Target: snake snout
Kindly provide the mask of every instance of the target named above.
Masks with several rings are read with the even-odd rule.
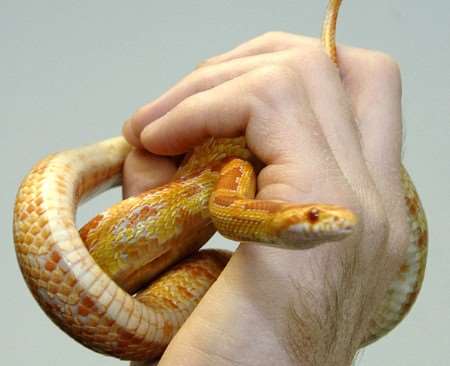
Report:
[[[355,215],[350,211],[341,207],[325,205],[307,205],[309,206],[287,208],[284,212],[280,212],[280,218],[274,220],[274,224],[282,224],[278,227],[279,237],[283,243],[284,247],[294,249],[306,249],[328,241],[337,241],[342,239],[351,234],[357,221]]]

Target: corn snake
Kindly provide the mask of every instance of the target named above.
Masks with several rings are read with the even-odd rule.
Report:
[[[243,189],[249,189],[236,199],[233,195],[238,189],[231,189],[230,174],[221,176],[224,166],[232,170],[243,169],[245,162],[227,157],[250,159],[244,139],[212,140],[199,147],[177,174],[178,181],[151,193],[149,200],[157,202],[156,206],[148,203],[138,205],[131,199],[105,213],[99,215],[77,233],[72,219],[78,202],[100,186],[117,185],[123,160],[130,148],[120,137],[84,148],[53,155],[38,163],[21,185],[15,209],[15,239],[18,258],[25,278],[33,294],[43,308],[61,328],[90,348],[122,358],[139,360],[156,357],[164,350],[165,346],[226,263],[228,254],[221,252],[204,252],[185,262],[154,283],[150,291],[142,293],[138,299],[129,296],[123,289],[132,292],[167,267],[198,248],[211,234],[216,226],[226,235],[229,221],[219,222],[220,214],[213,217],[215,225],[211,224],[209,213],[236,204],[251,212],[279,212],[289,208],[274,207],[281,204],[239,200],[253,194],[251,184],[243,184]],[[385,303],[374,321],[366,342],[382,335],[394,326],[407,312],[419,290],[425,266],[426,246],[426,223],[417,195],[406,172],[403,172],[405,195],[411,215],[411,247],[407,264],[401,270],[401,278],[392,287],[399,298]],[[319,215],[329,215],[328,229],[320,234],[320,240],[337,240],[350,231],[354,218],[342,208],[336,216],[334,207],[310,205],[296,208],[302,210],[302,228],[297,221],[287,235],[285,245],[296,241],[295,234],[305,235],[313,232],[308,224],[327,221]],[[163,203],[175,200],[170,195],[192,200],[181,202],[179,217],[189,217],[188,225],[173,239],[174,227],[180,224],[175,220],[165,229],[152,230],[141,223],[149,217],[171,217],[172,207],[165,207]],[[110,239],[96,240],[95,230],[114,235],[116,242],[134,240],[134,248],[115,252],[101,250],[103,243],[111,243]],[[254,227],[251,232],[232,235],[235,240],[251,240],[271,242],[267,234],[256,233]],[[331,15],[325,22],[324,40],[334,42],[335,17]],[[103,226],[110,213],[128,206],[129,214]],[[132,268],[122,269],[121,264],[131,259],[143,262],[139,272]],[[221,195],[213,188],[218,179],[228,191]],[[132,223],[140,225],[143,237],[128,230]],[[167,283],[175,284],[176,293],[167,290]],[[143,238],[153,241],[151,247],[139,241]],[[332,2],[331,9],[336,12],[340,2]],[[326,49],[333,51],[335,46],[325,42]],[[282,241],[278,232],[273,244]],[[214,190],[217,200],[209,199]],[[85,249],[85,245],[90,250],[95,262]],[[208,209],[208,203],[220,206]],[[332,227],[333,223],[340,223],[342,227]],[[110,280],[109,274],[120,287]]]

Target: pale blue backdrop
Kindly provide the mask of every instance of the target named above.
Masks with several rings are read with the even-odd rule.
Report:
[[[12,245],[11,225],[14,194],[22,177],[36,160],[50,152],[91,142],[119,134],[122,121],[137,107],[160,94],[204,59],[228,49],[248,39],[270,30],[278,30],[315,36],[319,34],[325,0],[289,0],[267,1],[260,0],[172,1],[12,1],[0,1],[0,137],[2,177],[1,182],[1,259],[0,331],[1,363],[5,365],[118,365],[122,362],[93,353],[73,341],[51,323],[33,300],[20,275]],[[427,2],[416,0],[349,0],[344,3],[338,37],[340,41],[351,45],[382,50],[393,55],[401,64],[404,87],[405,162],[420,192],[430,221],[431,249],[424,288],[417,304],[406,320],[388,336],[363,351],[356,364],[366,366],[384,365],[441,366],[449,365],[450,238],[448,206],[450,202],[450,138],[449,129],[450,103],[449,2],[444,0]],[[83,208],[80,215],[81,221],[119,198],[117,191]],[[231,246],[224,239],[216,238],[214,246]]]

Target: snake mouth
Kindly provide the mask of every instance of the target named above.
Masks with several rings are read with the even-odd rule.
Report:
[[[286,248],[297,249],[308,249],[325,242],[339,241],[350,235],[353,231],[354,226],[343,222],[341,227],[338,229],[327,229],[327,225],[325,223],[320,229],[318,226],[305,223],[296,224],[292,225],[282,232],[280,234],[280,240],[284,243]]]

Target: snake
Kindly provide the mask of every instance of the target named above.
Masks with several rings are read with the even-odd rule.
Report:
[[[146,360],[158,358],[208,289],[218,277],[233,253],[222,250],[199,250],[217,230],[224,236],[237,241],[251,241],[288,250],[311,248],[324,242],[339,241],[352,234],[358,218],[344,207],[314,203],[303,204],[255,199],[257,164],[243,137],[214,139],[210,138],[187,154],[171,182],[120,202],[94,217],[78,231],[75,221],[77,206],[107,189],[121,184],[124,160],[132,148],[121,136],[87,146],[51,154],[37,163],[22,181],[16,197],[13,227],[16,254],[22,274],[34,298],[52,321],[71,337],[94,351],[126,360]],[[406,170],[402,165],[402,184],[408,213],[409,243],[406,256],[382,303],[373,315],[361,347],[378,339],[395,327],[408,313],[419,293],[424,277],[427,252],[427,223],[420,199]],[[322,31],[322,44],[330,59],[337,64],[335,36],[340,0],[329,0]]]

